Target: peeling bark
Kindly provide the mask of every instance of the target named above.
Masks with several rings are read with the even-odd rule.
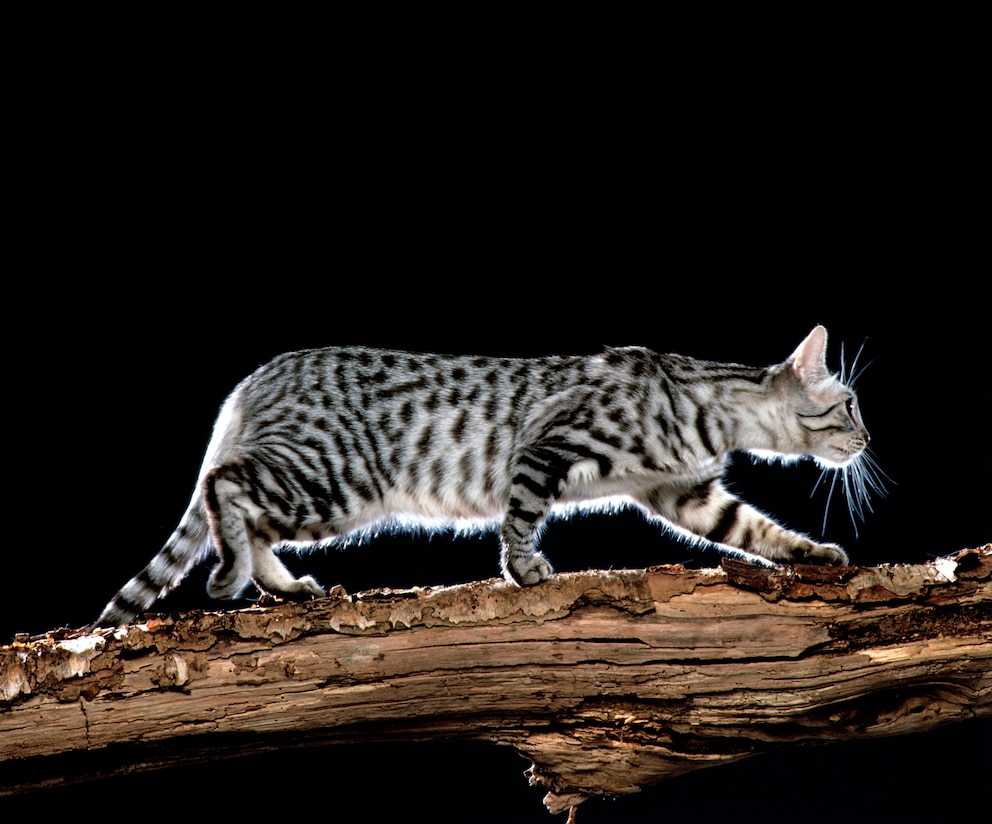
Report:
[[[546,806],[561,812],[594,795],[622,795],[670,777],[780,747],[923,731],[954,721],[992,715],[992,544],[926,565],[839,569],[805,566],[775,570],[728,559],[720,570],[688,570],[678,567],[558,575],[528,590],[492,580],[445,588],[345,593],[306,603],[280,603],[231,612],[155,616],[124,629],[91,634],[60,631],[0,649],[0,795],[101,776],[280,748],[331,743],[446,739],[479,740],[512,747],[531,759],[530,780],[547,788]]]

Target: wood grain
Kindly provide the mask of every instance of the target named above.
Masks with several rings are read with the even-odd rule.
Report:
[[[445,588],[345,593],[306,603],[281,603],[238,611],[155,616],[124,629],[93,634],[63,631],[0,648],[0,795],[107,775],[282,748],[357,741],[480,740],[514,748],[531,759],[530,780],[547,788],[547,808],[561,812],[596,794],[622,795],[670,777],[772,749],[929,730],[946,723],[992,715],[992,544],[926,565],[861,568],[766,568],[728,559],[721,570],[671,568],[562,574],[527,590],[493,580]]]

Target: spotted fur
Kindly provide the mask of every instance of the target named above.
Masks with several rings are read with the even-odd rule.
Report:
[[[294,578],[272,551],[282,545],[340,538],[385,522],[418,527],[468,523],[499,528],[503,576],[521,585],[536,585],[553,573],[549,561],[537,550],[538,538],[552,510],[620,498],[685,535],[777,562],[847,563],[843,549],[785,529],[727,491],[721,481],[728,454],[739,449],[772,456],[812,456],[828,467],[846,467],[869,443],[853,391],[826,369],[826,330],[817,326],[786,362],[763,368],[703,361],[636,348],[609,349],[598,355],[533,359],[449,356],[356,348],[311,350],[281,355],[249,376],[229,396],[220,412],[189,509],[159,554],[108,603],[97,624],[116,625],[133,619],[180,582],[201,555],[212,549],[220,556],[207,585],[212,598],[236,598],[251,580],[263,591],[301,599],[325,594],[313,577]]]

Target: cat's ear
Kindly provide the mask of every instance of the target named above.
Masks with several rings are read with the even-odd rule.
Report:
[[[830,377],[826,362],[827,330],[821,325],[817,325],[790,357],[786,363],[804,386],[812,386]]]

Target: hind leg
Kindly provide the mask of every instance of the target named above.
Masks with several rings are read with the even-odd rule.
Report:
[[[219,562],[212,571],[207,584],[207,591],[210,597],[217,599],[235,599],[250,581],[252,574],[252,557],[246,526],[247,509],[250,505],[237,467],[219,467],[208,473],[203,482],[204,502],[213,543],[219,557]]]
[[[234,464],[216,468],[208,473],[204,480],[204,500],[214,544],[220,559],[210,576],[207,586],[208,593],[212,598],[229,599],[236,598],[252,579],[263,591],[292,598],[322,597],[325,593],[311,576],[296,579],[273,553],[272,546],[280,540],[278,535],[252,525],[267,522],[265,513],[258,503],[262,498],[258,491],[252,489],[243,465]]]

